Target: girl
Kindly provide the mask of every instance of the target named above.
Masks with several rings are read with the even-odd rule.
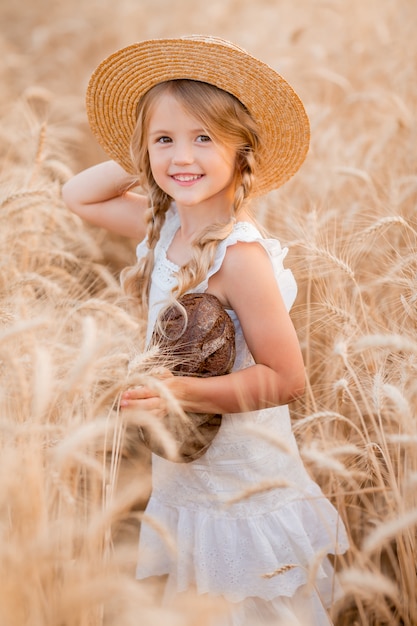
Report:
[[[136,297],[141,314],[148,315],[148,341],[161,310],[171,298],[190,292],[213,293],[227,309],[235,325],[237,355],[233,373],[213,378],[167,377],[163,381],[185,411],[223,414],[221,429],[204,456],[191,463],[175,463],[153,455],[153,492],[146,512],[176,540],[179,558],[172,558],[161,535],[150,525],[142,524],[136,578],[167,575],[166,598],[195,587],[198,593],[224,597],[232,606],[228,625],[298,623],[320,625],[330,624],[326,609],[333,599],[334,574],[326,555],[347,550],[346,533],[337,513],[304,469],[291,429],[287,404],[304,391],[304,368],[299,344],[288,312],[297,294],[293,275],[283,264],[286,253],[277,240],[264,237],[249,208],[248,199],[279,187],[299,169],[308,151],[309,126],[304,107],[290,86],[274,70],[231,43],[216,38],[186,37],[175,39],[145,41],[120,50],[101,63],[90,80],[87,95],[87,110],[91,129],[111,160],[83,171],[64,185],[63,196],[69,207],[87,221],[138,241],[137,265],[122,272],[124,291]],[[155,390],[143,387],[124,392],[121,407],[153,411],[156,420],[165,414],[165,403]],[[131,190],[139,182],[148,195],[144,197]],[[313,585],[309,571],[315,568]]]

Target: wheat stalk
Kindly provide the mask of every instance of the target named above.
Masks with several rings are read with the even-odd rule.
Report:
[[[335,626],[415,626],[417,619],[415,553],[416,461],[416,218],[417,186],[414,106],[417,97],[413,63],[417,44],[414,35],[415,7],[409,0],[337,3],[283,0],[240,3],[238,22],[233,1],[208,5],[201,0],[183,0],[174,15],[150,0],[123,0],[121,22],[120,5],[104,0],[100,7],[76,0],[71,5],[37,0],[23,20],[19,3],[2,3],[0,17],[6,35],[2,40],[0,111],[0,545],[2,622],[16,626],[107,626],[160,625],[203,626],[225,618],[195,594],[185,596],[181,605],[160,607],[160,588],[133,582],[137,536],[149,490],[149,462],[132,434],[143,416],[117,414],[117,399],[125,385],[136,384],[150,363],[142,350],[145,326],[123,305],[118,277],[119,269],[134,262],[134,246],[89,227],[67,210],[60,197],[60,185],[75,172],[104,158],[86,128],[84,90],[93,67],[112,50],[148,36],[155,28],[162,36],[176,31],[195,32],[204,14],[206,32],[221,33],[282,71],[305,102],[311,123],[311,151],[299,172],[281,188],[252,204],[258,218],[290,250],[284,261],[298,280],[298,297],[291,313],[300,338],[308,377],[306,396],[290,405],[295,433],[311,473],[339,509],[351,537],[351,550],[339,563],[344,594],[331,609]],[[255,426],[252,435],[271,441],[271,453],[286,453],[283,441]],[[256,485],[236,496],[244,499],[280,486],[278,476],[274,485]],[[175,544],[161,527],[169,553],[175,557]],[[92,47],[89,28],[93,19],[96,39]],[[48,22],[39,27],[37,15],[48,14]],[[319,555],[310,570],[312,581]],[[118,534],[124,524],[133,530]],[[296,620],[306,626],[308,618]]]

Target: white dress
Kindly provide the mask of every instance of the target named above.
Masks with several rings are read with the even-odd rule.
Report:
[[[337,512],[305,470],[292,432],[288,407],[280,406],[266,410],[224,415],[220,429],[209,449],[202,457],[191,463],[174,463],[152,454],[153,491],[145,513],[156,524],[143,523],[140,534],[137,579],[168,573],[167,596],[194,588],[200,594],[219,595],[229,601],[233,609],[229,618],[220,624],[242,626],[284,623],[323,626],[331,623],[324,608],[332,602],[334,590],[334,574],[325,554],[343,553],[348,547],[346,532]],[[206,279],[192,292],[205,292],[209,277],[220,268],[228,246],[240,241],[258,241],[268,251],[282,295],[288,310],[295,299],[297,288],[291,271],[282,265],[287,252],[275,239],[264,239],[253,224],[238,221],[228,238],[219,244],[215,262]],[[167,258],[166,252],[180,224],[176,210],[173,205],[169,210],[156,249],[150,296],[148,339],[159,311],[175,283],[177,266]],[[236,327],[236,360],[234,369],[244,368],[254,363],[234,311],[228,311]],[[318,568],[314,588],[306,588],[310,565]],[[142,241],[137,250],[138,258],[146,254],[146,243]],[[253,488],[254,494],[231,502]],[[307,617],[300,615],[300,609],[307,607]],[[282,573],[265,577],[282,568]],[[276,481],[277,486],[271,489],[271,481]]]

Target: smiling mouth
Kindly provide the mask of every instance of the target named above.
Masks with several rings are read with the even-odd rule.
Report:
[[[173,179],[179,182],[192,182],[201,179],[203,175],[200,174],[196,175],[180,174],[178,175],[172,175]]]

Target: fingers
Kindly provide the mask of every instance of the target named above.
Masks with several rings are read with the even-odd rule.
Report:
[[[142,400],[150,398],[159,397],[159,395],[155,390],[143,385],[129,389],[124,392],[121,397],[120,406],[127,406],[133,400]]]
[[[127,390],[122,394],[120,402],[120,408],[126,410],[133,410],[150,412],[159,417],[164,417],[167,413],[167,406],[166,402],[155,390],[145,386],[141,386]]]
[[[128,389],[122,393],[119,405],[121,409],[133,409],[146,411],[150,411],[160,416],[167,414],[167,403],[161,396],[159,390],[145,385],[137,385],[139,386]],[[171,371],[164,367],[159,367],[154,369],[151,373],[154,378],[161,380],[166,380],[174,377]]]
[[[153,398],[146,400],[134,400],[130,401],[126,406],[120,407],[126,412],[133,411],[137,411],[151,413],[158,417],[164,417],[166,414],[166,404],[159,398]]]

